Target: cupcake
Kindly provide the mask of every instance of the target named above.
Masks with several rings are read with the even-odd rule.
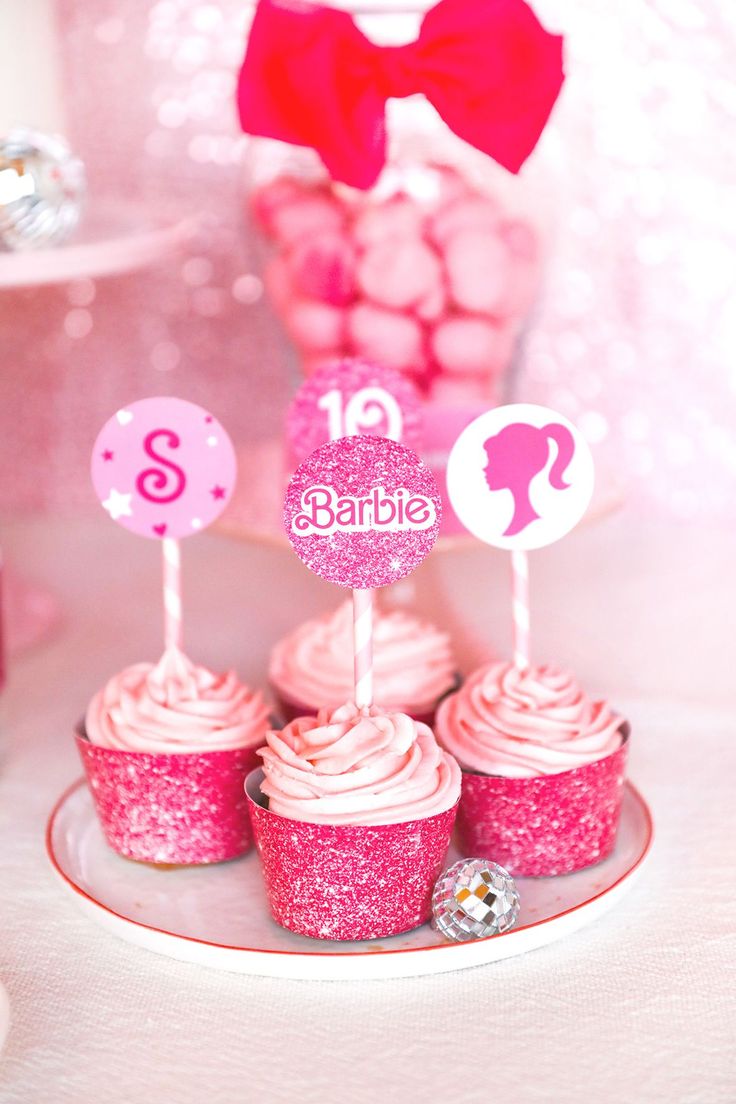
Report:
[[[260,752],[263,767],[249,776],[246,789],[271,910],[277,922],[292,931],[317,938],[352,940],[383,937],[410,930],[430,918],[432,890],[447,852],[460,792],[460,771],[454,759],[439,747],[430,728],[403,713],[358,708],[350,704],[333,711],[324,710],[316,717],[297,717],[282,730],[268,732],[266,746]]]
[[[231,859],[245,852],[253,842],[243,789],[245,777],[259,761],[255,753],[265,740],[269,714],[261,696],[242,685],[232,671],[220,676],[194,664],[175,647],[167,649],[158,664],[140,663],[127,668],[110,680],[92,699],[76,738],[103,831],[111,847],[124,857],[159,864],[201,864]]]
[[[492,662],[476,671],[439,707],[436,730],[439,743],[456,757],[463,770],[462,797],[458,813],[458,836],[462,852],[492,859],[516,875],[555,875],[579,869],[603,860],[613,848],[620,815],[629,732],[628,724],[605,702],[594,702],[586,696],[572,675],[550,666],[533,667],[522,673],[510,663]]]
[[[407,713],[416,720],[432,725],[438,701],[458,685],[455,662],[448,634],[403,611],[384,612],[375,610],[373,630],[374,697],[386,711]],[[335,709],[351,697],[353,690],[352,608],[349,600],[335,611],[302,624],[275,646],[270,657],[269,678],[284,718],[288,722],[299,715],[314,714],[321,708]]]

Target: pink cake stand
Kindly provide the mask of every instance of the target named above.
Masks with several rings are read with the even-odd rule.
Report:
[[[192,218],[169,222],[152,222],[147,210],[117,202],[113,205],[100,203],[85,212],[78,232],[66,243],[53,248],[19,252],[0,253],[0,290],[45,285],[83,279],[92,279],[135,271],[159,262],[188,245],[197,227],[197,220]]]

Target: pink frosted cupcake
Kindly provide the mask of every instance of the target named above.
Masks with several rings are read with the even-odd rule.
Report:
[[[535,667],[521,674],[511,663],[494,662],[477,670],[458,691],[443,702],[437,716],[437,740],[457,758],[463,769],[462,799],[458,813],[458,835],[463,852],[495,860],[516,875],[553,875],[580,869],[604,859],[613,848],[620,815],[629,733],[628,724],[605,703],[589,700],[571,674],[549,666]]]
[[[280,732],[270,731],[262,751],[263,769],[250,775],[246,789],[272,913],[279,924],[301,934],[319,938],[347,940],[383,937],[409,930],[429,919],[432,891],[447,851],[460,792],[460,771],[454,759],[439,747],[430,728],[406,715],[345,705],[333,712],[295,719]]]
[[[374,615],[373,647],[375,700],[388,712],[403,712],[426,724],[432,725],[438,701],[458,685],[455,661],[448,634],[430,624],[402,611],[383,612],[377,609]],[[315,714],[320,708],[336,709],[353,695],[353,676],[352,609],[349,601],[335,611],[302,624],[273,648],[269,666],[269,678],[286,722],[304,714]]]
[[[243,788],[246,775],[259,761],[255,752],[265,741],[269,714],[261,696],[242,685],[232,671],[220,676],[195,665],[176,648],[168,649],[157,665],[139,662],[113,677],[92,699],[76,739],[104,833],[111,847],[125,857],[160,864],[203,864],[234,858],[250,848],[252,837]]]

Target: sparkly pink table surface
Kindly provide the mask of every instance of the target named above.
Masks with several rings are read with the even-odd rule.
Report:
[[[632,720],[630,775],[652,804],[658,838],[647,871],[621,904],[592,926],[542,950],[475,970],[412,980],[346,984],[293,982],[224,974],[162,958],[118,941],[89,922],[59,891],[43,854],[43,828],[52,802],[81,771],[69,729],[92,692],[114,669],[155,654],[159,644],[157,548],[111,527],[104,518],[89,523],[14,523],[3,528],[5,549],[36,578],[59,593],[68,612],[62,634],[16,660],[1,700],[3,753],[0,763],[0,850],[2,866],[0,975],[10,994],[13,1021],[0,1066],[1,1104],[152,1102],[228,1104],[249,1097],[277,1103],[362,1104],[441,1098],[451,1102],[488,1100],[488,1085],[500,1076],[520,1104],[627,1100],[708,1104],[733,1099],[733,962],[734,714],[733,642],[736,596],[731,584],[736,538],[661,524],[644,527],[621,514],[579,532],[532,559],[535,652],[572,666],[591,692],[606,692]],[[337,603],[339,594],[307,573],[288,550],[203,535],[183,549],[188,645],[195,658],[213,665],[232,663],[251,681],[263,679],[268,646],[295,621]],[[483,639],[502,649],[508,645],[505,559],[479,547],[433,556],[391,596],[395,602],[410,601],[463,636],[462,661],[467,664]]]

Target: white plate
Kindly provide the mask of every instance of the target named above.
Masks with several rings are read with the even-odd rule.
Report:
[[[86,913],[99,924],[131,943],[171,957],[229,971],[266,976],[328,980],[406,977],[454,970],[499,960],[546,945],[587,925],[619,901],[641,869],[651,845],[654,825],[646,802],[630,784],[626,785],[621,826],[614,854],[598,865],[574,874],[552,878],[518,879],[522,908],[518,926],[506,934],[464,944],[445,944],[427,924],[405,935],[365,942],[343,943],[312,940],[283,930],[270,918],[256,852],[230,863],[198,868],[158,868],[125,860],[111,851],[103,839],[86,785],[81,780],[63,795],[49,818],[46,849],[55,871]]]

